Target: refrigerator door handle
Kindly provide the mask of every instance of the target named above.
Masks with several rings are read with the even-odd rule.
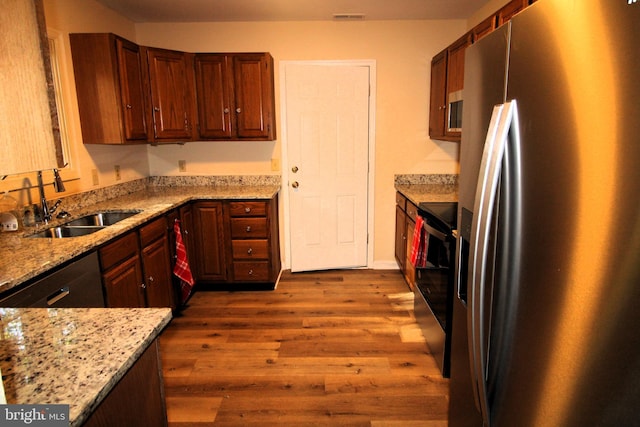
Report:
[[[488,133],[485,142],[476,191],[470,243],[470,254],[469,259],[471,292],[470,293],[470,310],[468,318],[470,366],[476,404],[483,418],[483,422],[486,427],[490,426],[489,405],[487,394],[487,363],[485,327],[486,309],[485,293],[490,227],[492,221],[494,205],[497,194],[503,159],[511,127],[515,124],[517,129],[517,110],[516,101],[512,101],[494,107]],[[512,133],[516,139],[520,137],[517,130]],[[515,141],[518,146],[520,141]]]

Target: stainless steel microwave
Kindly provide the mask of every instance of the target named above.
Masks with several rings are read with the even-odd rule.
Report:
[[[449,93],[448,105],[448,109],[447,130],[450,132],[461,132],[462,125],[463,91],[459,90],[454,92]]]

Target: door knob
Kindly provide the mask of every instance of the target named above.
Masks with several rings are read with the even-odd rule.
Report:
[[[298,169],[299,170],[297,166],[293,166],[291,170],[292,170],[293,173],[297,173]]]
[[[297,188],[299,187],[299,183],[296,181],[295,181],[291,184],[293,188]]]

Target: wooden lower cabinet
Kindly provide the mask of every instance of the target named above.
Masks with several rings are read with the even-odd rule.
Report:
[[[119,382],[115,386],[89,417],[83,425],[87,427],[102,426],[166,426],[168,422],[166,409],[158,342],[156,338]]]
[[[139,230],[130,232],[99,249],[100,261],[105,294],[106,306],[111,308],[154,307],[167,307],[176,308],[176,290],[173,280],[167,223],[167,219],[163,216],[144,225]]]
[[[204,201],[193,204],[193,225],[195,245],[194,252],[195,268],[197,280],[210,282],[221,281],[226,281],[227,275],[225,260],[225,241],[224,224],[223,203],[219,201]]]
[[[241,200],[201,201],[193,204],[193,233],[195,261],[196,269],[196,281],[210,288],[225,287],[246,284],[263,284],[274,285],[281,271],[279,238],[278,199],[275,195],[272,199],[262,200]]]
[[[416,217],[418,213],[417,206],[403,196],[400,192],[396,192],[396,223],[395,246],[395,255],[397,263],[407,282],[412,291],[415,287],[415,269],[411,262],[411,249]]]

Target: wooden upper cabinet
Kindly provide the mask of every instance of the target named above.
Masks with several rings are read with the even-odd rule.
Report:
[[[143,61],[137,45],[110,33],[70,34],[70,40],[79,111],[84,144],[121,144],[146,142],[148,138],[148,126],[146,116],[146,90],[144,78]]]
[[[504,6],[497,12],[498,26],[500,26],[509,21],[512,17],[526,8],[529,4],[529,0],[512,0]]]
[[[430,99],[429,136],[434,139],[442,138],[445,134],[446,95],[447,50],[445,50],[433,57],[431,64]]]
[[[230,80],[228,62],[228,56],[223,54],[195,54],[196,91],[198,98],[199,137],[206,139],[232,139],[232,110],[231,96],[232,87],[228,84]]]
[[[151,100],[151,117],[154,129],[152,142],[175,141],[187,141],[195,139],[195,123],[193,55],[188,53],[155,48],[144,48],[147,54]]]
[[[447,67],[446,90],[445,135],[459,141],[461,137],[461,133],[460,129],[462,93],[464,84],[464,70],[465,50],[471,43],[473,33],[469,32],[463,36],[447,48]]]
[[[464,84],[464,51],[471,43],[473,33],[469,32],[433,58],[431,65],[431,90],[429,128],[429,136],[434,139],[453,141],[460,141],[461,133],[454,121],[450,123],[450,117],[452,113],[450,109],[452,101],[461,100],[462,96],[461,92]]]
[[[237,134],[239,138],[256,139],[275,139],[275,116],[273,78],[273,60],[270,54],[239,54],[233,56],[234,74],[235,105],[237,128]]]
[[[142,65],[139,46],[123,39],[116,38],[116,50],[118,57],[118,61],[120,81],[121,101],[123,106],[124,130],[126,140],[147,140],[148,136],[148,128],[146,118],[146,85],[143,76],[143,66]]]
[[[198,101],[199,135],[202,139],[269,140],[275,139],[275,113],[273,71],[273,59],[269,53],[238,53],[234,54],[196,54],[195,64]]]
[[[497,15],[493,14],[478,24],[471,30],[473,41],[474,43],[494,31],[497,26]]]

